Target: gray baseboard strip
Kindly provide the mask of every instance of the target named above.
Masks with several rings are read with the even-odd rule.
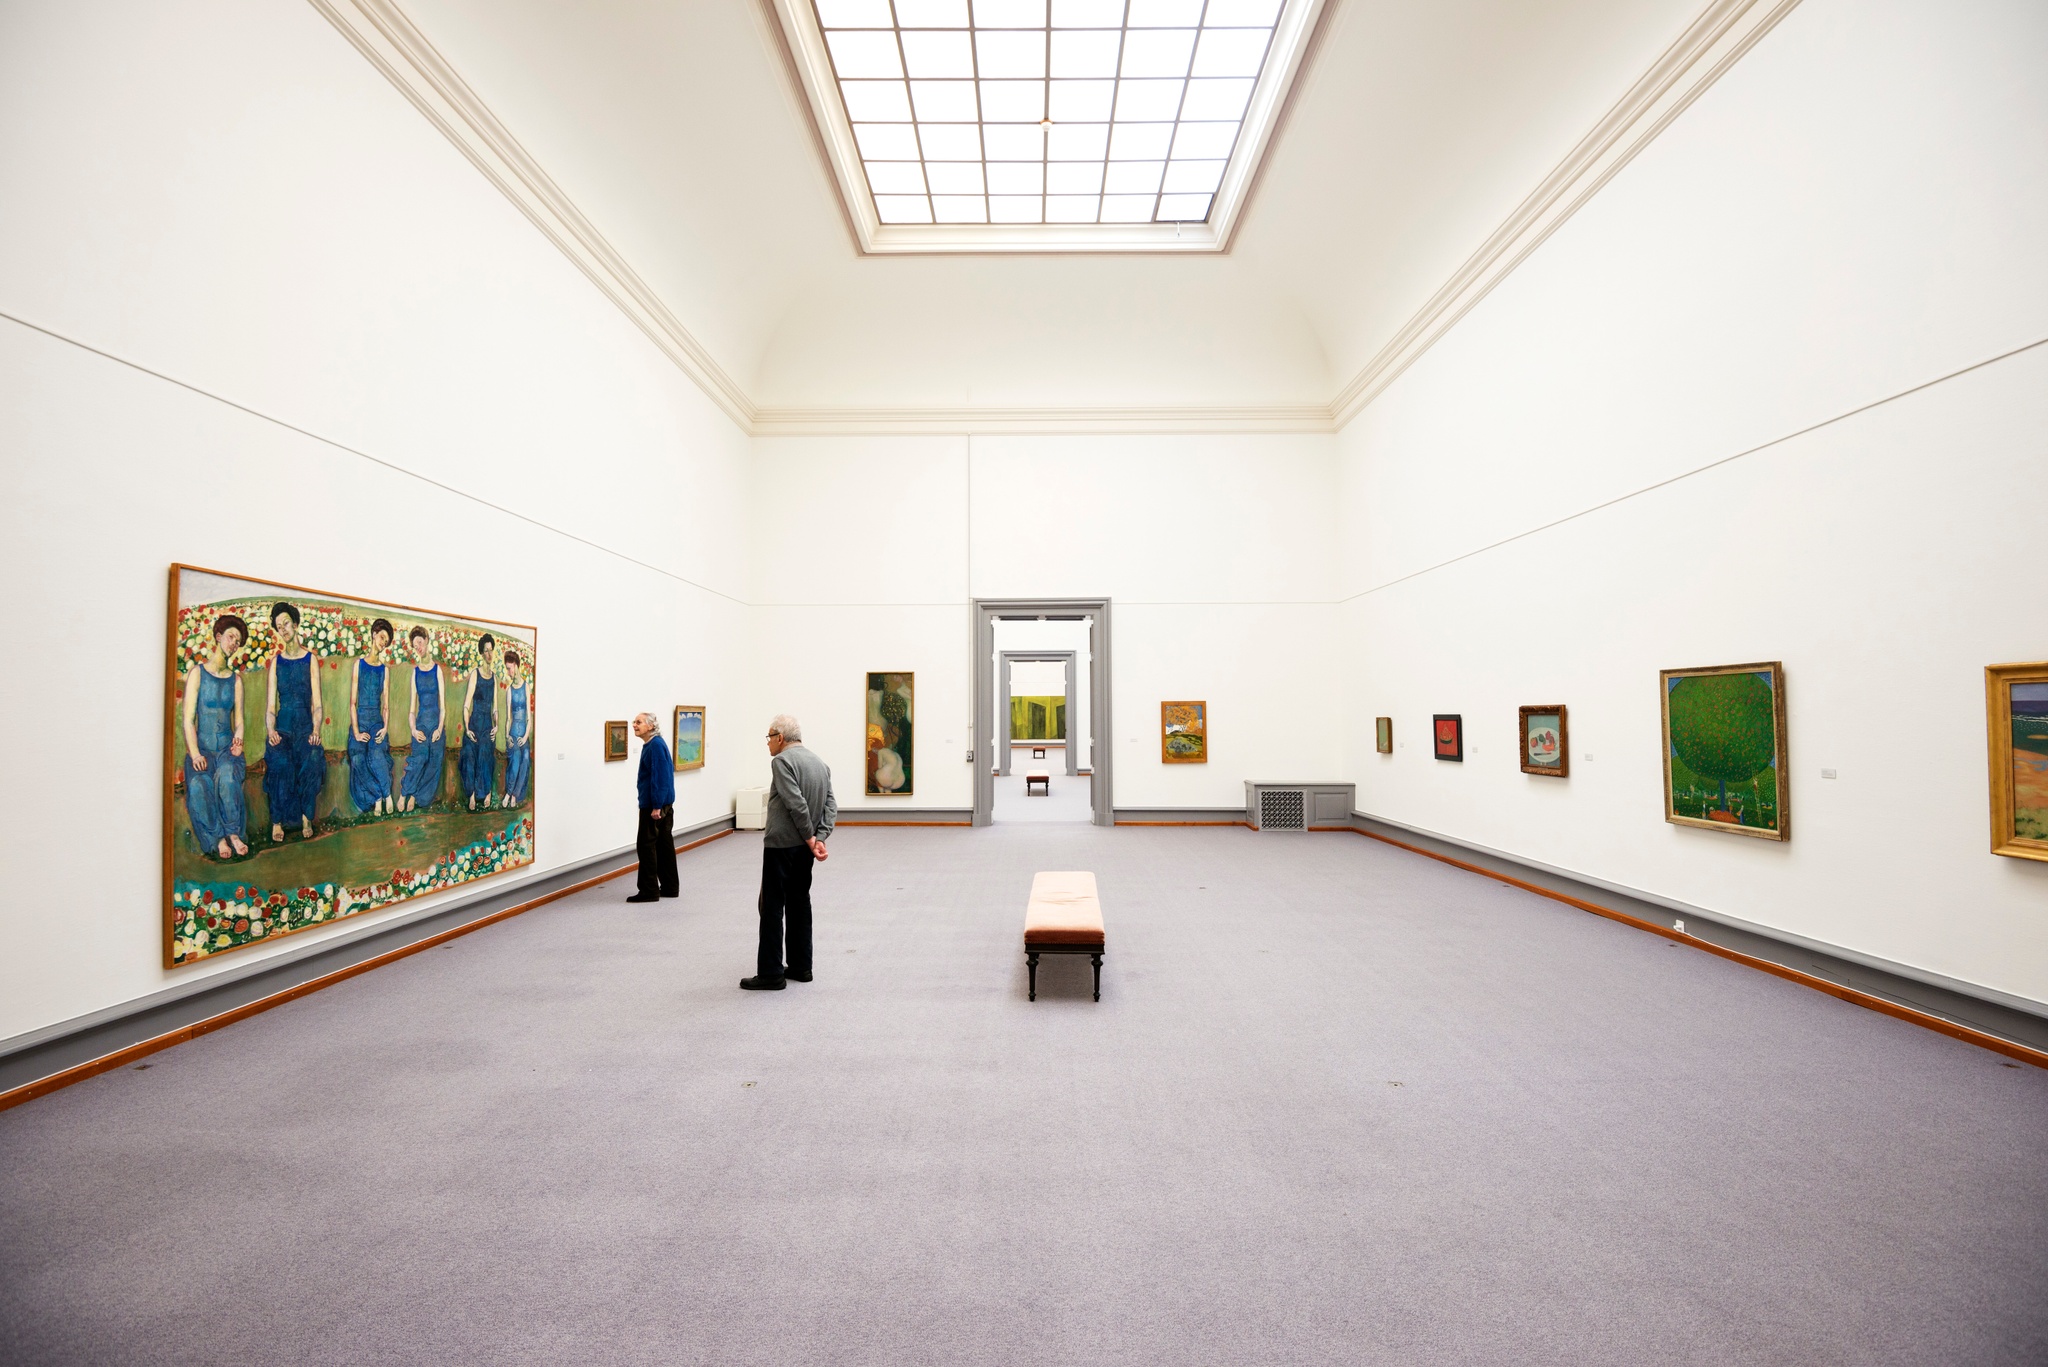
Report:
[[[636,856],[630,846],[575,861],[539,876],[483,888],[474,893],[248,965],[168,987],[147,996],[0,1041],[0,1095],[336,972],[631,864]],[[680,847],[734,827],[728,813],[674,833]]]
[[[1247,823],[1247,813],[1242,806],[1215,808],[1149,808],[1127,807],[1115,808],[1113,813],[1115,824],[1166,824],[1243,825]]]
[[[1352,828],[1408,844],[1665,927],[1683,919],[1686,936],[1760,959],[2036,1050],[2048,1050],[2048,1004],[1745,921],[1740,918],[1384,818],[1354,812]]]
[[[895,825],[916,824],[971,825],[972,812],[970,808],[939,808],[905,809],[863,808],[841,808],[838,813],[835,828],[868,825]]]

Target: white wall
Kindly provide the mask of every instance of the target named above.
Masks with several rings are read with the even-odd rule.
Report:
[[[971,807],[969,600],[990,597],[1110,597],[1116,807],[1242,807],[1245,778],[1330,777],[1342,766],[1336,747],[1300,720],[1332,714],[1337,692],[1330,598],[1336,563],[1334,438],[1323,436],[1143,437],[981,437],[757,439],[754,598],[761,606],[763,695],[788,699],[835,773],[860,773],[860,677],[867,669],[918,669],[919,791],[908,801],[840,794],[843,807]],[[1158,750],[1159,701],[1202,697],[1211,703],[1211,761],[1206,765],[1161,765]]]
[[[0,1040],[375,922],[370,916],[170,973],[159,963],[164,595],[173,560],[400,603],[539,624],[537,873],[632,841],[634,765],[601,762],[601,721],[687,701],[711,706],[708,767],[677,777],[682,824],[729,811],[740,749],[724,728],[750,695],[744,552],[747,441],[307,5],[216,0],[153,4],[50,2],[0,8],[0,311],[50,331],[0,319],[0,568],[33,609],[0,686],[0,727],[23,780],[0,794],[0,940],[8,945]]]
[[[1351,765],[1367,812],[2035,1001],[2048,1001],[2048,868],[1988,854],[1982,666],[2048,656],[2034,510],[2048,504],[2048,347],[1942,379],[2048,335],[2048,10],[2034,3],[1808,0],[1343,434],[1345,629],[1353,648]],[[1657,670],[1767,659],[1784,661],[1790,717],[1792,840],[1782,846],[1666,825],[1659,802]],[[1517,705],[1570,705],[1574,775],[1564,782],[1520,775],[1513,752]],[[1463,712],[1472,753],[1463,766],[1432,760],[1423,740],[1431,712]],[[1402,749],[1372,753],[1373,715],[1393,715]]]

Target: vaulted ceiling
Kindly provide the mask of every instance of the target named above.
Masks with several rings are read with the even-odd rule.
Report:
[[[1498,274],[1764,31],[1792,1],[1592,0],[1332,0],[1228,252],[1197,255],[862,255],[850,230],[769,3],[748,0],[314,0],[340,24],[411,24],[487,122],[493,118],[612,253],[612,273],[637,281],[683,341],[670,348],[755,431],[859,427],[1088,425],[1088,413],[1124,413],[1127,426],[1173,427],[1168,410],[1209,414],[1219,426],[1330,428],[1429,337]]]

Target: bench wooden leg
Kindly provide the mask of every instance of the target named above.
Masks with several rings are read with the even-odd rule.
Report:
[[[1097,952],[1090,955],[1094,971],[1094,1001],[1099,1002],[1100,998],[1100,978],[1103,953]]]
[[[1029,995],[1028,1000],[1035,1001],[1035,987],[1036,973],[1040,957],[1038,952],[1027,951],[1027,960],[1029,975]]]

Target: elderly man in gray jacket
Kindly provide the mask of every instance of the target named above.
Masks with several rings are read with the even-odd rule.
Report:
[[[756,976],[740,981],[744,990],[784,990],[787,981],[812,982],[812,915],[810,893],[813,865],[828,858],[826,843],[835,825],[836,807],[829,767],[802,743],[802,731],[796,719],[786,714],[775,717],[766,733],[773,774],[766,809],[763,869],[759,902],[760,929]]]

